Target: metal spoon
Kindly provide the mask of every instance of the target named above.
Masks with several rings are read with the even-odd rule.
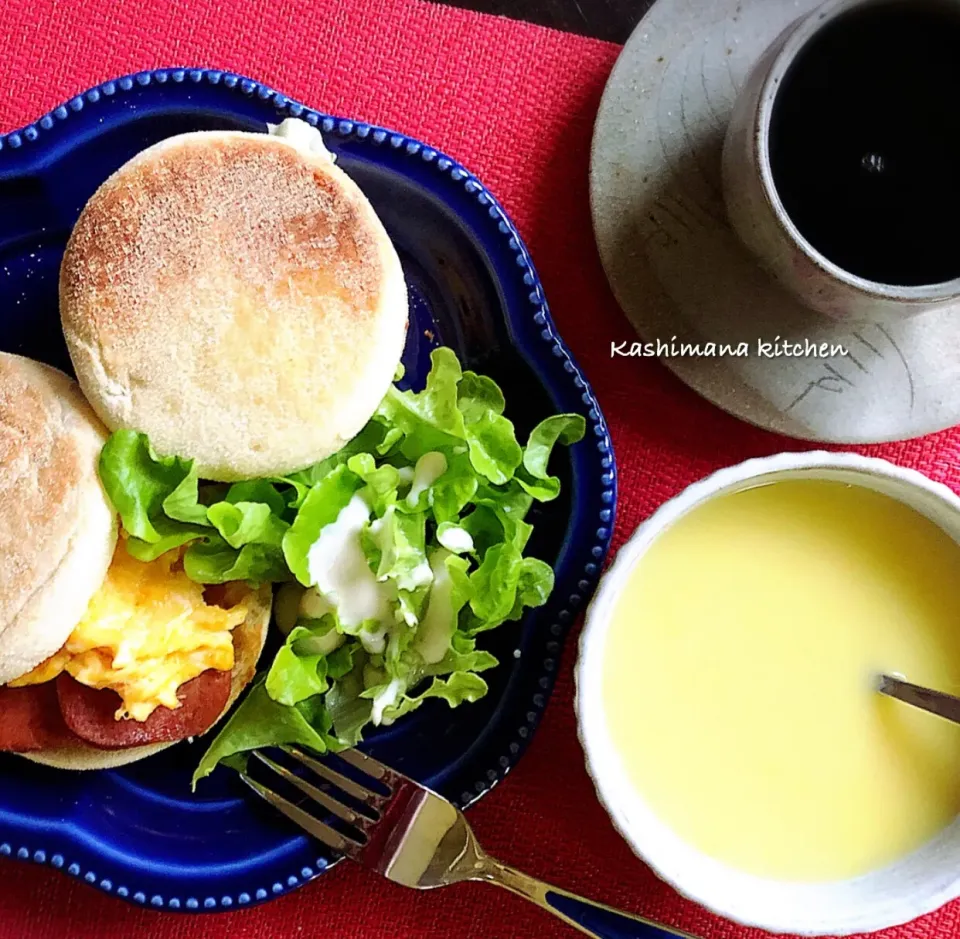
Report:
[[[877,691],[883,694],[953,722],[960,724],[960,698],[910,683],[898,677],[882,674],[877,679]]]

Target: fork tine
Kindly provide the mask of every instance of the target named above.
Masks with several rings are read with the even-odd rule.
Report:
[[[370,776],[380,781],[386,785],[392,785],[396,782],[407,778],[396,771],[386,766],[368,755],[357,750],[347,750],[336,754],[339,758]]]
[[[355,799],[368,806],[378,811],[387,798],[368,789],[338,772],[329,768],[322,762],[308,755],[297,748],[283,745],[281,749],[293,758]]]
[[[335,851],[355,858],[362,847],[360,843],[348,838],[273,791],[254,780],[245,773],[240,773],[242,781],[262,798],[300,827]]]
[[[259,751],[255,750],[251,754],[276,773],[320,805],[348,823],[362,829],[364,825],[368,824],[373,820],[367,816],[357,813],[325,792],[283,766],[272,760]]]

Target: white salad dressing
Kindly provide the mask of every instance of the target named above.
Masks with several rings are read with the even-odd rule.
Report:
[[[393,626],[392,605],[397,601],[396,584],[387,577],[378,578],[370,568],[361,543],[361,534],[370,520],[371,510],[362,497],[356,493],[333,521],[325,526],[308,552],[307,561],[312,587],[305,592],[300,603],[300,615],[316,618],[335,610],[342,628],[353,630],[369,620],[380,624],[380,628],[359,630],[356,635],[364,649],[371,654],[382,654],[386,649],[389,626]],[[463,528],[453,527],[444,531],[443,546],[435,551],[408,574],[410,589],[432,585],[423,619],[416,640],[416,650],[428,665],[441,661],[446,654],[455,625],[452,608],[452,582],[444,562],[451,552],[473,550],[472,538]],[[412,470],[401,471],[402,478],[409,479],[408,503],[415,506],[420,497],[448,468],[445,455],[434,451],[423,455]],[[384,710],[396,704],[405,688],[401,680],[394,678],[373,701],[373,721],[380,724]],[[369,532],[375,538],[381,538],[385,526],[382,518],[369,524]]]
[[[287,118],[278,125],[268,124],[269,134],[286,141],[294,147],[304,152],[318,154],[325,157],[334,162],[335,158],[325,145],[320,131],[303,120],[292,118]]]
[[[441,476],[445,473],[448,467],[447,460],[443,453],[436,451],[431,451],[420,457],[416,464],[410,490],[407,496],[407,501],[410,506],[415,506],[418,502],[420,495],[428,489]]]
[[[414,590],[420,587],[430,584],[433,578],[429,565],[425,559],[408,574],[403,585],[405,589]],[[383,536],[389,514],[372,522],[369,527],[369,534],[382,551],[386,550],[383,541]],[[390,579],[388,574],[378,574],[377,578],[378,582],[388,584],[388,596],[391,601],[397,600],[395,583],[389,583]],[[391,513],[395,510],[391,507],[387,513]]]
[[[384,712],[386,708],[396,705],[405,687],[403,681],[398,678],[394,678],[380,693],[375,696],[373,700],[371,716],[372,722],[376,725],[381,724]]]
[[[371,654],[382,654],[386,648],[387,631],[384,627],[375,631],[366,630],[362,630],[356,635],[365,651]]]
[[[427,665],[435,664],[443,659],[449,647],[454,628],[452,597],[453,583],[445,564],[450,552],[442,548],[433,552],[430,558],[430,565],[433,577],[433,585],[428,600],[427,608],[422,620],[414,647]]]
[[[360,541],[360,534],[370,516],[370,510],[363,498],[355,494],[333,522],[325,526],[307,554],[310,579],[319,595],[335,606],[342,626],[357,628],[365,620],[387,621],[390,615],[387,591],[370,569]],[[363,630],[359,637],[368,652],[382,652],[385,642],[384,635]],[[370,649],[368,643],[380,647]]]
[[[410,572],[409,577],[410,589],[416,589],[430,584],[433,580],[433,573],[428,562],[424,560],[415,568]]]
[[[320,619],[326,614],[335,612],[335,606],[313,586],[304,592],[301,598],[299,608],[299,615],[311,619]]]
[[[474,548],[474,543],[471,535],[464,529],[460,527],[450,527],[445,529],[442,533],[438,533],[438,540],[443,547],[454,553],[460,554],[472,551]]]

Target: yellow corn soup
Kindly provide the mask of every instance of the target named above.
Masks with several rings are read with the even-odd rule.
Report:
[[[695,508],[659,535],[637,564],[616,606],[604,653],[603,707],[608,728],[629,779],[659,817],[687,842],[720,861],[757,875],[800,881],[830,881],[862,874],[910,853],[943,829],[960,812],[960,727],[877,694],[873,681],[882,669],[950,693],[960,693],[960,547],[935,524],[902,503],[868,489],[831,481],[787,480],[721,496]]]

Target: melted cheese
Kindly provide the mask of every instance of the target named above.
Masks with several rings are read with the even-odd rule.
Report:
[[[61,650],[25,676],[9,684],[14,687],[38,684],[52,680],[64,670],[82,684],[98,689],[110,688],[119,694],[123,702],[115,717],[144,721],[158,707],[179,708],[178,688],[208,669],[230,671],[235,663],[232,630],[246,619],[247,609],[242,600],[227,609],[204,602],[204,587],[188,579],[180,564],[180,551],[169,552],[149,564],[132,559],[121,540],[104,583],[89,604],[86,613]]]

